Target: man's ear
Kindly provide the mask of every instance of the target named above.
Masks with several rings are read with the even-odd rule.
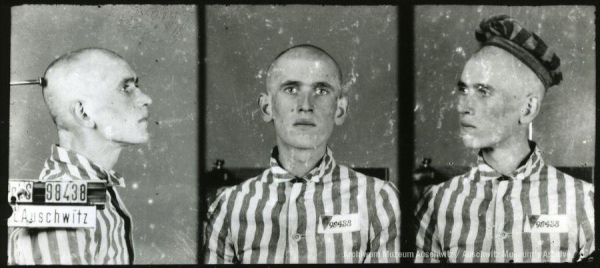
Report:
[[[337,107],[335,117],[335,125],[339,125],[343,124],[346,118],[348,109],[348,101],[346,97],[342,96],[337,100]]]
[[[527,97],[526,102],[521,112],[521,117],[520,115],[519,123],[527,125],[528,124],[533,121],[535,117],[536,117],[540,110],[541,105],[539,96],[538,96],[534,94],[529,94]]]
[[[261,112],[262,117],[265,122],[270,122],[273,120],[272,109],[271,100],[271,96],[267,93],[261,93],[258,100],[258,104]]]
[[[93,128],[95,127],[95,123],[93,119],[89,116],[84,105],[81,101],[77,101],[71,105],[71,107],[70,111],[73,117],[75,122],[80,125],[87,128]]]

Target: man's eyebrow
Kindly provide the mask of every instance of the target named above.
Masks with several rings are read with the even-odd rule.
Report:
[[[462,81],[458,81],[457,83],[457,87],[461,88],[462,87],[467,87],[466,83],[465,83]]]
[[[288,80],[284,81],[281,85],[281,87],[289,86],[291,85],[296,86],[300,84],[300,82],[298,81],[291,80]]]
[[[313,84],[313,87],[323,87],[332,88],[334,87],[330,84],[326,82],[317,82]]]
[[[132,82],[136,84],[138,83],[138,77],[129,77],[122,79],[120,83],[121,86],[123,86],[127,84]]]

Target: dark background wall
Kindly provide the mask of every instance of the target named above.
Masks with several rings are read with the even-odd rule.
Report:
[[[121,55],[137,73],[142,88],[154,101],[150,108],[150,142],[144,145],[130,147],[122,152],[119,161],[114,170],[125,176],[127,188],[118,190],[133,218],[136,253],[136,263],[196,263],[197,248],[197,177],[198,109],[197,105],[198,83],[197,79],[198,53],[197,9],[193,6],[58,6],[54,5],[34,6],[15,6],[11,12],[11,81],[36,78],[43,75],[44,70],[54,59],[71,50],[92,46],[107,48]],[[56,131],[44,104],[40,86],[11,87],[10,120],[9,175],[11,179],[37,179],[45,160],[49,155],[50,145],[58,142]]]
[[[550,89],[544,100],[541,112],[533,123],[533,138],[543,150],[543,157],[547,163],[557,166],[594,166],[596,89],[595,68],[595,41],[594,7],[573,6],[523,7],[458,6],[416,6],[415,11],[415,79],[416,83],[415,118],[415,162],[420,162],[423,157],[432,157],[434,166],[445,166],[450,165],[467,166],[475,162],[477,152],[464,147],[458,135],[458,115],[456,111],[457,96],[452,93],[460,77],[465,63],[479,46],[474,37],[474,30],[481,20],[490,15],[505,13],[524,23],[524,27],[536,33],[553,48],[560,58],[564,80],[560,85]]]
[[[284,6],[208,6],[206,10],[207,29],[206,52],[206,164],[209,168],[217,158],[225,159],[225,167],[267,167],[271,150],[276,143],[274,127],[261,119],[257,103],[259,93],[265,90],[266,69],[276,55],[290,46],[307,43],[321,47],[333,56],[341,66],[345,83],[348,87],[349,115],[345,123],[335,129],[329,143],[337,162],[352,167],[387,167],[391,169],[390,180],[397,182],[397,72],[397,15],[395,7],[377,6],[367,7],[315,6],[288,5]]]

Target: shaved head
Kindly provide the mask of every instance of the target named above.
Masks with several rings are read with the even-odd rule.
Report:
[[[52,63],[46,71],[44,77],[46,82],[43,88],[44,100],[59,131],[59,137],[86,140],[92,139],[121,144],[138,144],[148,141],[147,123],[148,113],[147,106],[151,104],[151,98],[142,92],[138,85],[138,79],[137,75],[127,62],[114,52],[99,48],[86,48],[65,54]]]
[[[273,73],[279,68],[279,64],[284,60],[294,59],[298,59],[318,61],[324,62],[331,65],[335,70],[334,73],[336,75],[336,79],[341,86],[342,82],[342,74],[341,69],[335,59],[325,51],[319,47],[307,44],[304,44],[291,47],[285,50],[275,57],[275,58],[271,63],[268,69],[267,74],[267,90],[269,90],[269,85],[273,79]]]
[[[119,55],[112,51],[100,48],[86,48],[74,51],[63,55],[51,63],[44,73],[44,80],[42,91],[44,96],[44,100],[48,108],[53,120],[59,129],[63,128],[68,129],[70,124],[67,119],[68,109],[69,103],[75,100],[87,101],[92,96],[95,88],[93,83],[104,76],[103,71],[110,68],[110,65],[118,65],[127,64]],[[97,65],[99,62],[109,63],[103,68]]]

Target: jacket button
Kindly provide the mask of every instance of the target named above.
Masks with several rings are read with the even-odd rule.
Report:
[[[299,234],[293,234],[292,237],[293,240],[296,241],[300,241],[302,238],[303,237]]]

